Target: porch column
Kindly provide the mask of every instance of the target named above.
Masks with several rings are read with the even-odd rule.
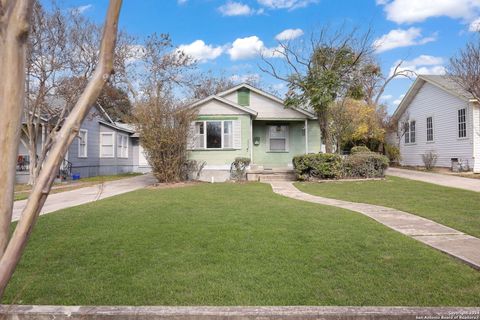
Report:
[[[305,152],[307,155],[309,151],[308,150],[308,119],[305,119],[304,125],[305,133]]]
[[[250,116],[250,146],[250,163],[253,164],[253,120]]]
[[[43,152],[45,140],[46,138],[46,129],[44,124],[42,122],[41,127],[41,152]]]

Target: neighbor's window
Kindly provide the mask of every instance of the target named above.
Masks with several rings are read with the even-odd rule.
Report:
[[[466,109],[464,108],[458,110],[458,137],[461,138],[465,138],[467,135],[466,113]]]
[[[87,157],[88,143],[88,131],[83,129],[82,128],[79,132],[78,137],[78,157],[81,158],[85,158]]]
[[[405,140],[405,144],[411,143],[410,142],[410,125],[408,121],[406,124],[405,122],[405,129],[404,127],[405,132],[404,139]]]
[[[234,121],[230,120],[217,120],[212,121],[201,121],[195,122],[195,134],[194,149],[221,149],[223,148],[228,149],[233,148],[233,127]]]
[[[104,132],[100,133],[100,157],[107,158],[113,158],[114,156],[114,133],[112,132]]]
[[[416,141],[416,123],[415,121],[411,121],[410,124],[410,141],[411,143],[415,143]]]
[[[128,158],[128,136],[123,134],[118,134],[117,151],[117,156],[120,158]]]
[[[416,121],[410,121],[405,124],[405,144],[414,143],[415,143],[416,139]]]
[[[427,117],[426,121],[427,129],[427,141],[431,142],[432,141],[434,140],[433,122],[433,117]]]
[[[284,125],[272,125],[274,126],[269,126],[268,136],[269,142],[269,151],[288,151],[288,126]]]

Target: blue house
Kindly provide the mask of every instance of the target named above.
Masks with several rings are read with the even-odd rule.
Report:
[[[149,172],[150,168],[146,160],[139,142],[139,137],[136,135],[133,127],[126,124],[113,121],[111,117],[98,104],[90,112],[84,121],[78,135],[70,146],[60,170],[60,174],[65,177],[70,177],[75,174],[80,176],[81,178],[102,175],[112,175],[131,172]],[[27,183],[29,179],[29,167],[30,159],[28,150],[23,143],[20,143],[19,148],[17,164],[17,172],[16,177],[17,183]],[[37,144],[37,149],[39,153],[42,146],[46,128],[46,123],[47,119],[41,117],[40,122],[41,124],[40,129],[43,133]],[[22,134],[22,138],[25,142],[26,137]]]

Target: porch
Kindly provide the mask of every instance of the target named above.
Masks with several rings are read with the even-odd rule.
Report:
[[[251,157],[252,168],[259,168],[253,170],[256,175],[258,170],[262,170],[261,174],[275,171],[275,173],[293,172],[293,167],[292,160],[294,156],[310,153],[316,153],[320,151],[320,132],[317,121],[304,119],[287,119],[283,120],[252,120],[251,137],[252,145],[250,159]]]

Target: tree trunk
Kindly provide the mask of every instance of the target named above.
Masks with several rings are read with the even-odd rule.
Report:
[[[69,146],[77,135],[81,125],[98,96],[113,70],[113,61],[118,25],[118,19],[122,0],[111,0],[109,5],[101,45],[98,64],[87,86],[79,98],[76,104],[58,132],[53,146],[49,153],[28,199],[19,221],[3,255],[0,260],[0,297],[3,296],[4,291],[20,259],[34,225],[51,189],[51,187]]]
[[[329,128],[329,123],[328,108],[323,107],[325,108],[321,108],[321,111],[317,113],[319,125],[322,137],[322,141],[325,146],[325,152],[328,153],[332,153],[332,141],[331,134]]]
[[[29,28],[29,22],[32,10],[33,0],[2,0],[0,4],[0,52],[0,74],[9,76],[0,83],[0,166],[0,256],[2,256],[8,243],[13,205],[18,149],[20,141],[21,121],[24,104],[25,80],[26,44]]]

